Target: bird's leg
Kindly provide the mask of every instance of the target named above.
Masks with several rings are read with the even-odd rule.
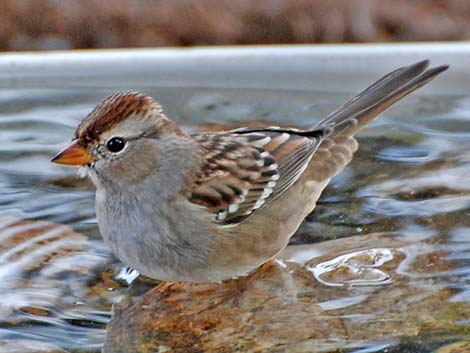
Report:
[[[152,291],[149,292],[154,292],[163,293],[169,290],[176,282],[166,281],[161,281],[157,286],[150,290]]]
[[[200,312],[212,309],[223,304],[231,301],[235,305],[239,305],[243,294],[254,282],[256,280],[261,277],[273,266],[276,259],[272,258],[260,266],[254,271],[246,276],[235,279],[225,281],[221,284],[197,284],[193,283],[194,288],[190,289],[195,294],[203,296],[210,296],[214,295],[218,298],[212,304],[199,308],[197,312]],[[179,282],[175,282],[165,281],[160,283],[155,287],[145,294],[147,296],[158,295],[167,297],[167,296],[171,295],[170,288]],[[186,290],[189,290],[189,286],[185,286]]]
[[[261,265],[254,271],[247,276],[239,279],[237,282],[239,282],[239,288],[241,289],[241,293],[245,291],[256,279],[263,276],[266,272],[268,270],[272,267],[275,262],[275,258],[271,258],[271,259]]]
[[[253,272],[246,276],[225,281],[221,284],[210,287],[213,293],[217,299],[215,300],[211,300],[211,303],[200,308],[193,313],[200,313],[207,310],[211,310],[222,305],[230,303],[229,306],[240,306],[240,300],[245,291],[249,288],[256,279],[262,276],[274,263],[274,258],[269,260],[260,266]]]
[[[228,292],[224,297],[223,303],[224,302],[231,298],[234,299],[234,303],[238,305],[241,297],[244,293],[253,283],[257,279],[263,276],[269,268],[271,268],[276,259],[272,258],[258,267],[255,271],[244,277],[242,277],[225,282],[226,283]]]

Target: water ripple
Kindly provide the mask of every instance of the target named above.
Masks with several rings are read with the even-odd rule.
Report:
[[[371,327],[380,317],[384,327],[403,318],[397,314],[386,317],[380,316],[384,298],[397,306],[394,314],[434,295],[445,298],[441,304],[468,302],[470,297],[469,283],[470,251],[469,245],[470,173],[470,100],[467,96],[445,100],[411,98],[392,109],[359,135],[360,148],[353,162],[326,191],[324,204],[319,206],[298,242],[309,243],[320,239],[348,238],[360,229],[359,246],[332,253],[319,250],[321,243],[297,253],[287,260],[300,266],[306,265],[320,286],[315,293],[319,308],[344,323],[352,322]],[[0,306],[0,339],[26,339],[51,343],[64,348],[98,352],[105,339],[105,326],[111,315],[111,306],[122,298],[125,283],[135,276],[123,271],[116,277],[117,268],[98,235],[93,206],[93,188],[75,178],[75,169],[51,165],[48,159],[71,138],[74,128],[99,98],[108,95],[110,90],[86,90],[77,91],[49,90],[0,91],[0,276],[1,301]],[[291,124],[311,125],[343,101],[344,96],[321,92],[297,92],[230,90],[214,92],[206,89],[167,88],[145,91],[159,99],[170,116],[191,130],[201,123],[217,124],[234,121],[269,120]],[[397,340],[375,339],[367,329],[361,338],[343,340],[345,348],[358,347],[355,352],[376,352],[401,343]],[[468,326],[467,322],[451,317],[446,321]],[[374,230],[388,235],[372,237]],[[400,242],[399,246],[387,245],[391,240]],[[334,327],[327,329],[334,336]]]

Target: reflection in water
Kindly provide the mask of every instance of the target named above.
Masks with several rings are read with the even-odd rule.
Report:
[[[470,183],[470,97],[429,99],[410,97],[360,134],[360,148],[352,164],[331,183],[313,215],[309,217],[293,241],[297,244],[286,251],[275,273],[277,277],[256,282],[259,298],[250,291],[240,301],[245,307],[230,311],[232,328],[237,326],[238,313],[245,313],[253,321],[241,321],[239,344],[253,335],[253,342],[262,343],[267,332],[288,352],[311,348],[319,352],[343,351],[368,352],[400,352],[401,348],[425,353],[448,342],[461,339],[468,330],[468,310],[462,307],[470,301]],[[20,339],[51,344],[68,350],[98,352],[105,339],[105,327],[113,304],[122,301],[135,274],[128,273],[113,261],[100,239],[94,219],[93,190],[86,181],[77,180],[74,169],[50,165],[49,158],[66,144],[78,122],[96,102],[110,91],[0,91],[0,268],[0,344]],[[160,100],[169,115],[192,131],[197,124],[252,120],[265,120],[303,125],[312,124],[312,117],[320,118],[342,101],[342,97],[324,93],[230,90],[217,92],[174,88],[144,91]],[[199,331],[216,341],[234,336],[220,327],[220,336],[213,336],[210,322]],[[140,336],[144,341],[159,332],[171,337],[172,331],[155,331],[153,326],[134,324],[143,329]],[[129,344],[124,333],[120,336],[118,314],[113,323],[114,344]],[[132,283],[130,294],[141,293],[153,285],[139,278]],[[292,306],[279,317],[275,308],[282,308],[288,301]],[[259,315],[264,312],[262,303],[268,303],[265,322]],[[412,337],[412,348],[406,338]]]
[[[312,267],[308,268],[312,273],[316,280],[328,286],[367,286],[388,284],[392,281],[391,276],[379,268],[386,263],[393,260],[396,250],[384,248],[374,248],[342,255],[328,261],[320,263]]]
[[[21,221],[5,215],[0,215],[0,289],[2,293],[0,308],[0,319],[2,323],[14,322],[18,328],[5,327],[0,330],[0,336],[6,338],[38,339],[58,343],[64,346],[72,345],[77,347],[81,344],[98,346],[103,337],[102,331],[95,329],[108,322],[109,312],[91,308],[87,305],[88,299],[84,297],[86,288],[75,284],[86,281],[90,270],[105,262],[105,258],[97,252],[90,251],[90,242],[87,237],[73,231],[70,227],[43,221]],[[95,321],[94,325],[71,326],[74,321]],[[30,330],[28,325],[37,325],[37,330]],[[55,340],[48,339],[51,334]],[[85,301],[81,301],[82,296]]]

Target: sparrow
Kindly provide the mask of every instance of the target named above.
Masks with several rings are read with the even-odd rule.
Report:
[[[122,262],[148,277],[171,282],[218,282],[247,275],[274,258],[287,244],[306,216],[312,212],[322,192],[332,178],[349,163],[358,147],[354,134],[388,107],[433,79],[449,67],[443,66],[428,69],[429,61],[425,60],[396,70],[383,77],[315,125],[306,129],[274,127],[244,128],[218,132],[187,134],[166,116],[158,103],[144,94],[129,91],[114,93],[96,106],[80,123],[71,144],[52,158],[52,163],[79,166],[79,171],[90,178],[96,187],[95,206],[99,229],[105,242]]]

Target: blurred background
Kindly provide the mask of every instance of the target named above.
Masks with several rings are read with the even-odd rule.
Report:
[[[338,0],[334,1],[318,0],[157,0],[116,0],[112,1],[92,0],[71,1],[51,0],[1,0],[0,5],[0,50],[45,50],[58,49],[217,45],[292,43],[385,42],[396,41],[433,41],[466,40],[470,39],[470,0]]]

